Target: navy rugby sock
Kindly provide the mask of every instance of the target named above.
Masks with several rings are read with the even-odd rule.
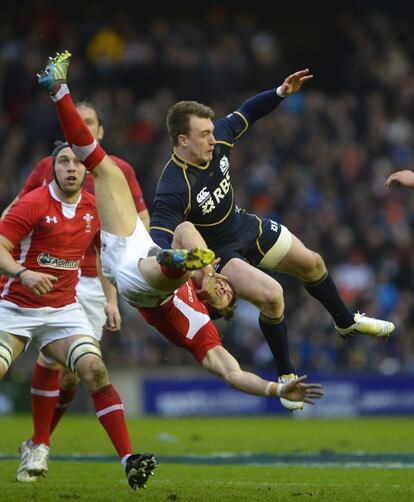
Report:
[[[287,331],[287,323],[283,315],[282,317],[275,319],[269,318],[262,313],[259,314],[259,324],[275,360],[277,366],[278,376],[295,373],[294,367],[290,360],[289,353],[289,349]]]
[[[313,283],[305,283],[305,289],[324,306],[334,319],[335,324],[341,328],[345,328],[350,326],[354,323],[353,314],[345,304],[339,294],[335,284],[329,274],[327,272],[320,280]]]

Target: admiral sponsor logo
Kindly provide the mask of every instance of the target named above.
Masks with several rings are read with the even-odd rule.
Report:
[[[38,264],[42,266],[56,269],[73,270],[77,270],[79,267],[79,260],[68,260],[51,256],[48,252],[44,252],[38,255],[37,260]]]
[[[197,194],[196,199],[197,203],[200,205],[202,205],[206,199],[207,199],[210,197],[210,193],[207,189],[207,187],[203,187],[201,191]]]

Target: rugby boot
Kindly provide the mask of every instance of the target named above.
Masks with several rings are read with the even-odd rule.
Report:
[[[346,328],[341,328],[335,325],[336,332],[344,339],[351,338],[358,335],[367,335],[376,338],[383,338],[387,339],[393,332],[395,329],[394,323],[390,322],[368,317],[363,313],[357,312],[354,316],[354,323],[350,326]]]
[[[67,80],[67,73],[70,62],[71,53],[66,50],[62,53],[57,52],[54,58],[50,57],[43,72],[37,74],[38,82],[50,95],[54,95],[61,84],[65,84]]]
[[[291,412],[295,411],[302,410],[304,406],[304,402],[302,401],[293,401],[280,397],[280,401],[283,406]],[[278,377],[278,382],[283,384],[287,383],[292,380],[293,380],[298,377],[292,373],[292,374],[283,375]]]
[[[142,454],[134,454],[129,457],[126,462],[125,470],[128,482],[131,488],[134,490],[145,488],[149,477],[154,475],[154,470],[157,465],[156,459],[152,453],[144,453]]]
[[[158,263],[169,268],[181,268],[189,270],[198,270],[208,265],[213,262],[215,255],[212,250],[208,249],[196,248],[192,250],[180,249],[168,249],[162,250],[158,253],[157,258]]]

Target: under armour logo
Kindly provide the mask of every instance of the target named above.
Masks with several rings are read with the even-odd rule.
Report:
[[[55,216],[46,216],[46,223],[48,223],[49,224],[53,222],[53,223],[57,224],[58,220],[57,222],[57,217]]]

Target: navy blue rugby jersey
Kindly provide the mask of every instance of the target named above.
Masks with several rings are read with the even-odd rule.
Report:
[[[180,158],[176,153],[172,154],[161,175],[158,184],[152,212],[150,233],[155,242],[162,247],[170,247],[174,231],[177,225],[186,220],[193,223],[212,249],[218,248],[238,237],[243,220],[242,215],[234,200],[234,193],[230,178],[230,152],[236,141],[248,128],[254,122],[274,109],[283,100],[277,96],[275,89],[258,94],[249,99],[236,111],[223,118],[214,121],[214,134],[216,141],[212,160],[203,165],[192,164]]]

